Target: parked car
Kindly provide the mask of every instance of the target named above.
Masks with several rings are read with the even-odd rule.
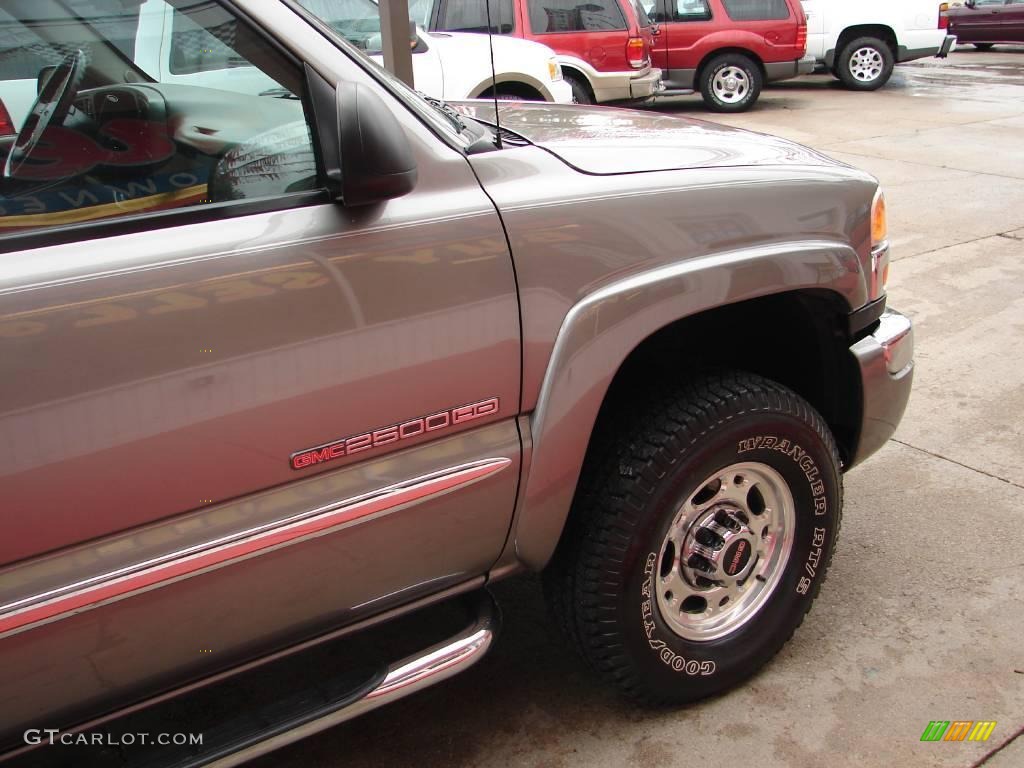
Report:
[[[956,37],[958,42],[973,44],[978,50],[988,50],[997,44],[1024,44],[1024,0],[968,0],[961,6],[950,7],[946,13],[948,20],[950,33]]]
[[[463,113],[415,94],[299,3],[281,0],[162,0],[219,43],[195,36],[187,53],[258,70],[275,84],[273,96],[185,81],[187,57],[170,72],[143,69],[126,49],[140,7],[125,2],[107,19],[92,0],[5,0],[0,72],[30,53],[50,63],[34,105],[0,160],[0,752],[25,766],[167,766],[234,765],[450,677],[478,660],[492,644],[498,621],[485,585],[527,571],[541,571],[553,612],[596,672],[628,697],[655,703],[689,702],[736,687],[771,659],[804,620],[833,557],[843,507],[842,476],[887,442],[907,405],[914,370],[912,325],[886,305],[889,247],[884,198],[874,177],[788,141],[670,115],[539,103],[462,102]]]
[[[495,0],[490,3],[491,20],[488,25],[486,4],[479,0],[419,0],[412,4],[414,19],[430,30],[483,33],[489,30],[497,36],[512,36],[544,43],[556,52],[565,80],[572,86],[575,102],[583,104],[622,102],[641,103],[648,101],[661,89],[661,72],[651,64],[655,27],[636,0]]]
[[[946,30],[947,23],[943,10],[946,5],[935,0],[860,0],[856,3],[845,0],[802,0],[809,21],[808,54],[814,56],[818,68],[829,71],[850,90],[871,91],[884,86],[891,77],[895,64],[928,57],[945,58],[957,41]]]
[[[805,60],[807,33],[806,17],[798,0],[642,0],[645,10],[661,26],[653,54],[653,62],[661,68],[667,96],[699,90],[709,109],[718,112],[739,112],[751,108],[759,97],[764,83],[787,79],[813,71],[813,60]]]
[[[415,87],[430,97],[452,100],[493,96],[496,81],[498,98],[549,101],[569,104],[574,99],[569,84],[564,81],[554,52],[537,42],[504,38],[494,40],[494,71],[488,42],[470,34],[431,34],[418,30],[411,33]],[[198,85],[247,93],[273,95],[278,85],[256,67],[240,65],[232,50],[184,14],[177,12],[163,0],[145,0],[137,17],[137,27],[114,38],[121,49],[146,71],[159,78],[161,82]],[[44,51],[24,50],[11,42],[7,73],[0,77],[0,100],[7,106],[14,126],[20,126],[36,96],[38,71],[44,66],[56,64],[60,59]],[[382,64],[379,15],[374,0],[319,0],[324,10],[323,17],[373,60]],[[117,23],[113,17],[106,17],[108,25]]]
[[[496,96],[505,100],[531,100],[570,103],[574,100],[571,85],[565,81],[557,58],[552,49],[540,43],[508,37],[493,40],[494,71],[491,67],[491,46],[485,38],[467,33],[426,33],[415,30],[412,41],[415,88],[432,97],[453,100]],[[307,6],[357,47],[382,65],[379,12],[375,0],[307,0]]]

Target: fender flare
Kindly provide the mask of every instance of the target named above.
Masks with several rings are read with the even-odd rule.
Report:
[[[530,465],[515,522],[514,543],[517,560],[529,568],[540,571],[553,554],[567,518],[597,415],[611,382],[628,355],[645,339],[673,322],[715,308],[760,297],[804,290],[829,290],[841,296],[850,310],[862,306],[869,300],[858,253],[846,242],[815,240],[755,246],[665,265],[618,281],[592,292],[572,307],[562,322],[544,377],[537,406],[529,418],[532,449]],[[777,276],[775,282],[754,287],[736,286],[723,278],[744,267]]]
[[[493,80],[489,77],[479,83],[471,89],[467,98],[476,99],[481,98],[480,94],[484,92],[494,84],[500,85],[504,83],[517,83],[529,86],[539,92],[545,101],[554,101],[553,95],[548,87],[537,79],[525,73],[517,72],[504,72],[497,74]]]
[[[826,51],[825,56],[826,65],[831,69],[835,64],[837,59],[845,45],[855,37],[867,34],[867,31],[850,31],[858,28],[871,27],[880,29],[891,35],[896,47],[892,52],[894,58],[898,57],[901,38],[897,30],[900,25],[892,23],[890,18],[883,21],[859,22],[853,22],[842,25],[838,34],[835,38],[834,47]]]
[[[765,67],[766,47],[764,41],[751,33],[743,32],[738,34],[726,32],[718,32],[701,39],[692,52],[699,62],[695,69],[699,71],[709,60],[720,53],[731,52],[741,53],[752,59],[761,67]]]
[[[767,47],[763,38],[752,33],[740,30],[714,32],[701,39],[693,52],[698,54],[701,60],[717,52],[727,50],[745,51],[749,55],[762,63],[765,57],[764,53]]]
[[[561,66],[575,69],[579,71],[589,80],[598,75],[598,71],[590,64],[582,59],[576,56],[556,52],[556,58]]]

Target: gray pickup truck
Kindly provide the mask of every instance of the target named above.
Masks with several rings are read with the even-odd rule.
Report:
[[[741,683],[770,659],[798,627],[822,586],[841,524],[842,475],[886,443],[909,398],[913,368],[911,323],[885,306],[889,257],[884,200],[874,178],[788,141],[656,113],[528,104],[455,104],[423,99],[360,54],[317,19],[315,0],[165,0],[107,3],[82,0],[9,0],[0,11],[0,83],[36,73],[41,86],[29,116],[0,142],[0,752],[25,764],[233,765],[454,675],[487,652],[498,623],[486,586],[524,571],[538,571],[564,632],[595,671],[636,701],[689,702]],[[170,73],[148,69],[132,28],[150,11],[172,23]],[[256,96],[203,86],[203,72],[254,66],[281,85]]]

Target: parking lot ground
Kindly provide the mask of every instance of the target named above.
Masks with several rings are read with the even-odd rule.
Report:
[[[492,653],[476,667],[445,684],[259,760],[259,767],[412,766],[419,768],[498,766],[580,767],[730,765],[789,766],[975,766],[1009,768],[1024,765],[1024,701],[1024,266],[1024,49],[957,52],[946,62],[927,61],[899,68],[891,85],[876,94],[846,93],[829,76],[806,78],[767,90],[757,110],[720,121],[789,137],[876,174],[886,188],[895,253],[890,303],[915,318],[918,366],[915,392],[905,422],[890,445],[847,477],[844,525],[830,575],[813,610],[790,644],[752,682],[716,699],[678,710],[642,710],[614,698],[563,646],[546,616],[535,578],[526,578],[496,586],[506,626]],[[931,720],[994,720],[998,724],[987,743],[920,742],[922,732]],[[688,99],[658,108],[705,119],[698,101]]]

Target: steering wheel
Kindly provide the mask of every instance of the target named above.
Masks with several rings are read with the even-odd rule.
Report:
[[[60,126],[70,111],[85,73],[87,58],[81,49],[66,55],[60,64],[56,66],[42,87],[12,146],[4,164],[3,175],[4,179],[16,179],[20,169],[29,158],[50,125]]]

